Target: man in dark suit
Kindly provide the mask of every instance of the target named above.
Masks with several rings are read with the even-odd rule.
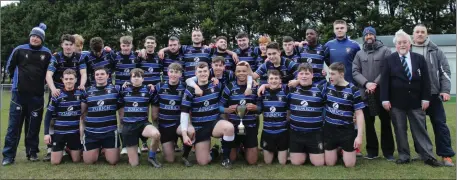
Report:
[[[396,140],[399,158],[396,162],[398,164],[405,164],[410,162],[410,153],[407,132],[407,119],[409,119],[410,126],[413,138],[416,142],[422,157],[424,157],[424,162],[432,167],[442,166],[434,157],[433,148],[431,141],[425,128],[425,111],[429,105],[430,95],[431,91],[430,82],[427,65],[425,59],[422,55],[413,52],[409,52],[411,45],[411,37],[401,29],[395,33],[394,43],[396,46],[396,52],[387,57],[385,61],[381,76],[381,99],[383,108],[390,112],[396,136]]]

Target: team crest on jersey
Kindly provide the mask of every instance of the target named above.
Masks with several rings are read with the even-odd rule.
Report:
[[[80,100],[80,96],[75,96],[76,100],[79,101]]]
[[[278,101],[282,101],[282,97],[280,95],[278,98]]]
[[[239,104],[242,105],[246,105],[246,101],[247,100],[243,99],[241,100],[240,100]]]
[[[69,106],[67,109],[67,111],[73,111],[73,106]]]
[[[316,97],[315,96],[318,94],[316,92],[312,92],[312,96]]]
[[[320,54],[320,51],[318,50],[317,49],[316,54]]]
[[[300,104],[305,107],[308,106],[308,102],[304,100],[303,101],[302,100]]]
[[[307,58],[307,63],[312,63],[312,58]]]
[[[141,93],[141,95],[143,98],[146,94],[147,93]]]
[[[170,100],[169,103],[172,107],[173,106],[177,103],[173,100]]]
[[[199,57],[195,57],[194,60],[194,62],[199,62],[200,61]]]
[[[349,95],[345,93],[343,96],[344,99],[347,99],[348,96]]]
[[[273,106],[271,107],[270,108],[270,112],[276,112],[276,108]]]
[[[41,60],[43,61],[45,59],[45,55],[40,55]]]
[[[26,58],[28,59],[28,54],[26,54],[25,57]]]
[[[124,72],[127,73],[131,71],[127,68],[128,69],[124,69]]]
[[[109,90],[106,90],[107,93],[111,93],[111,90],[107,89]]]
[[[351,50],[351,48],[349,47],[347,47],[346,50],[347,53],[349,54]]]
[[[98,106],[103,106],[104,105],[104,101],[103,100],[99,100],[97,103]]]
[[[333,105],[332,105],[334,109],[338,109],[339,107],[338,103],[333,103]]]
[[[154,68],[150,67],[149,69],[148,67],[148,72],[153,72],[154,70]]]
[[[209,105],[209,101],[206,100],[204,103],[204,105],[205,107]]]
[[[214,88],[211,88],[211,93],[214,93]]]
[[[178,96],[181,96],[182,95],[182,91],[178,91]]]
[[[135,107],[139,106],[138,105],[138,102],[133,102],[132,106]]]
[[[168,94],[167,89],[164,89],[163,94]]]

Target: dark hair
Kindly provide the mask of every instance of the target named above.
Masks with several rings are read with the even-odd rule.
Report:
[[[306,71],[311,72],[309,73],[313,73],[313,68],[311,64],[307,63],[303,63],[299,65],[297,69],[297,72]]]
[[[221,62],[224,66],[225,64],[225,58],[221,56],[217,56],[212,58],[212,62],[213,64],[219,62]]]
[[[156,41],[156,38],[153,36],[147,36],[144,40],[144,41],[148,40],[152,40]]]
[[[169,41],[179,41],[179,38],[175,36],[171,36],[169,39]]]
[[[102,38],[100,37],[95,37],[90,40],[90,49],[95,52],[99,52],[103,49],[104,43]]]
[[[278,43],[276,42],[270,42],[266,47],[266,49],[275,49],[279,51],[280,51],[280,47]]]
[[[332,63],[329,67],[330,70],[337,71],[340,73],[344,73],[345,71],[345,65],[341,62],[334,62],[336,63]]]
[[[93,70],[94,74],[95,72],[101,70],[106,71],[104,72],[108,74],[108,70],[106,68],[102,67],[98,67],[94,68],[94,72]]]
[[[75,44],[75,37],[73,35],[67,34],[63,34],[65,35],[62,35],[60,40],[62,44],[64,41],[69,41],[73,44]]]
[[[249,40],[249,38],[248,34],[244,32],[241,32],[236,35],[236,39],[244,38],[248,38]]]
[[[142,69],[138,68],[135,68],[131,70],[130,73],[131,78],[132,76],[135,77],[144,77],[144,71]]]
[[[215,41],[216,42],[220,40],[221,39],[225,40],[226,42],[227,40],[228,39],[224,36],[218,36]]]
[[[284,36],[282,40],[282,42],[291,42],[295,40],[290,36]]]
[[[195,70],[197,70],[199,68],[203,68],[207,67],[209,70],[209,67],[207,63],[205,62],[197,62],[199,63],[195,66]]]
[[[277,76],[281,77],[281,73],[277,70],[275,69],[270,69],[272,70],[268,70],[267,74],[269,78],[270,76],[271,75]]]

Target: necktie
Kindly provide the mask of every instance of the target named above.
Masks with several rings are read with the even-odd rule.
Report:
[[[412,78],[412,76],[410,70],[406,61],[406,56],[402,56],[401,58],[401,62],[404,70],[408,79],[411,80]]]

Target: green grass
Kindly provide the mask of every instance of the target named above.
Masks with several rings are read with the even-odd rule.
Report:
[[[148,179],[155,178],[159,179],[194,178],[219,179],[237,178],[250,179],[264,179],[268,178],[277,179],[314,179],[318,178],[325,179],[355,179],[406,179],[456,179],[456,169],[452,167],[433,168],[425,165],[421,162],[413,162],[407,165],[397,165],[382,158],[372,160],[358,159],[357,164],[355,168],[344,168],[341,162],[335,167],[314,167],[309,164],[302,166],[294,166],[290,165],[282,166],[277,164],[271,165],[264,165],[261,153],[259,156],[259,163],[255,166],[249,166],[241,161],[237,161],[232,170],[228,170],[224,169],[219,165],[219,161],[215,162],[208,166],[195,166],[190,168],[186,168],[178,162],[173,164],[169,164],[165,163],[163,169],[155,169],[148,165],[146,159],[146,153],[139,157],[141,158],[140,166],[136,167],[129,167],[127,157],[121,157],[121,162],[115,166],[108,165],[102,158],[97,165],[85,165],[81,163],[74,164],[68,161],[61,165],[57,166],[53,166],[49,163],[41,162],[31,163],[26,160],[24,150],[23,139],[21,139],[15,165],[4,167],[0,167],[0,179],[9,179],[13,178],[26,179],[32,178],[39,179],[47,178],[68,179],[82,178],[87,179],[128,179]],[[455,149],[455,123],[456,111],[455,97],[454,101],[445,103],[448,123],[451,133],[453,149]],[[1,111],[1,133],[2,149],[7,125],[10,94],[5,92],[3,96],[3,105]],[[429,133],[433,142],[434,136],[430,123],[428,120]],[[43,156],[45,147],[40,136],[40,147]],[[379,136],[379,121],[376,121],[377,129]],[[415,155],[411,142],[410,144],[412,154]],[[177,158],[181,155],[177,153]],[[194,159],[193,154],[190,159]]]

